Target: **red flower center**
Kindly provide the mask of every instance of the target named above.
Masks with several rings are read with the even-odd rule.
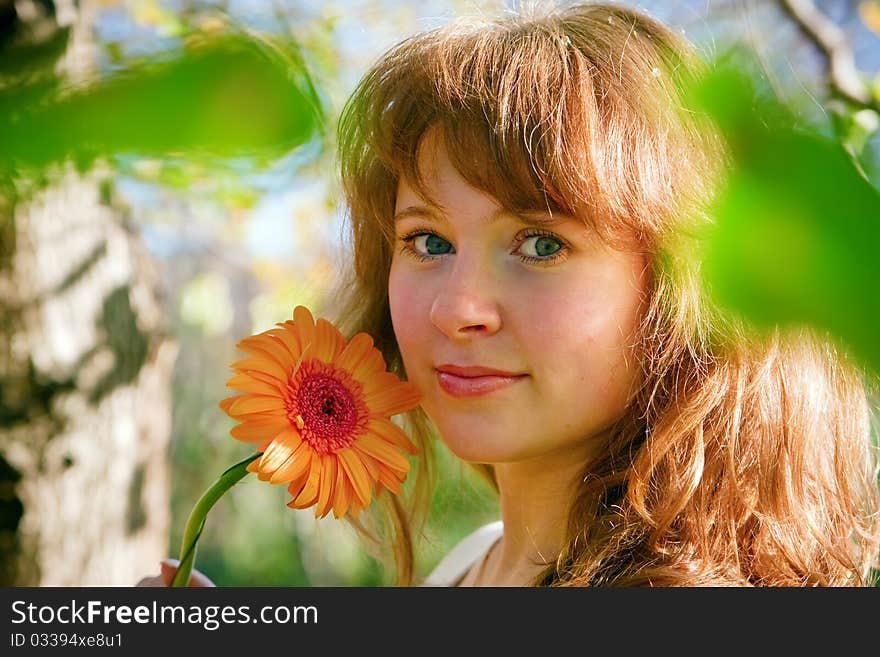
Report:
[[[303,364],[290,386],[292,397],[287,416],[298,429],[303,439],[319,454],[333,453],[350,445],[362,431],[367,415],[362,403],[357,403],[361,386],[343,371],[318,361],[312,361]]]

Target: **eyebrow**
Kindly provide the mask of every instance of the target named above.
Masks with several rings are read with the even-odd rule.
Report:
[[[485,217],[486,223],[491,224],[506,216],[510,216],[527,225],[538,227],[558,225],[571,217],[567,215],[548,215],[542,211],[534,213],[535,214],[511,211],[504,208],[499,208]],[[433,220],[443,224],[448,223],[448,218],[438,206],[409,206],[394,214],[394,222],[407,218],[413,217]]]

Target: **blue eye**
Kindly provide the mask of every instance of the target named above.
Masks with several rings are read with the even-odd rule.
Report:
[[[530,257],[546,258],[552,256],[563,248],[563,244],[557,239],[553,237],[544,235],[537,235],[530,237],[523,241],[521,248],[523,251],[523,255]]]
[[[399,249],[402,254],[412,257],[421,262],[433,261],[447,254],[456,253],[451,243],[427,229],[418,229],[399,238],[401,244]]]
[[[411,236],[413,247],[416,252],[424,255],[442,255],[452,252],[452,245],[447,241],[432,233],[423,233]]]

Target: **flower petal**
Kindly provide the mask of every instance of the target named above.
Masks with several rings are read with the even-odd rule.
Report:
[[[229,379],[226,384],[229,388],[243,392],[281,397],[281,391],[275,386],[256,379],[248,374],[237,374]]]
[[[287,484],[298,479],[306,472],[311,460],[311,447],[303,440],[288,458],[271,476],[269,480],[271,484]]]
[[[364,400],[373,414],[388,417],[411,409],[417,406],[421,399],[421,395],[417,388],[409,382],[399,381],[397,384],[365,395]]]
[[[291,427],[290,421],[285,417],[274,416],[268,419],[253,420],[249,420],[237,425],[230,430],[231,435],[239,441],[251,443],[259,443],[273,440],[279,433]]]
[[[241,373],[245,373],[249,374],[254,371],[271,375],[274,378],[283,383],[287,382],[290,373],[280,366],[277,362],[272,359],[259,357],[254,357],[239,360],[232,364],[232,368]]]
[[[406,452],[412,455],[418,454],[418,449],[402,429],[388,419],[382,418],[372,418],[368,425],[368,432],[373,433],[386,440],[400,447]]]
[[[217,405],[233,418],[243,421],[250,420],[267,420],[276,417],[282,417],[286,416],[286,410],[281,402],[276,399],[276,407],[261,411],[244,412],[238,411],[233,411],[232,407],[248,398],[258,397],[254,395],[243,394],[245,395],[238,395],[221,400]]]
[[[252,413],[260,413],[270,411],[276,411],[280,408],[283,408],[283,403],[278,396],[270,396],[250,394],[246,394],[238,397],[232,404],[227,412],[230,415],[236,417]]]
[[[348,479],[344,469],[337,459],[336,470],[336,479],[334,487],[334,492],[333,511],[334,517],[338,519],[344,515],[348,509],[352,498],[353,492],[351,485],[348,483]]]
[[[304,466],[302,472],[288,484],[288,488],[287,489],[292,498],[291,502],[299,495],[308,479],[310,472],[310,465],[312,457],[312,453],[310,449],[305,455],[306,457],[303,461]]]
[[[351,449],[356,453],[358,458],[363,465],[368,474],[371,488],[374,482],[378,481],[380,465],[378,461],[365,453],[353,447]]]
[[[322,318],[317,320],[315,327],[315,333],[313,349],[310,353],[311,357],[316,358],[326,363],[332,363],[337,355],[341,352],[341,348],[344,348],[344,340],[338,330],[329,322]]]
[[[266,332],[284,345],[294,363],[298,361],[302,351],[297,332],[294,327],[294,323],[289,321],[278,325],[282,328],[272,329]]]
[[[352,376],[362,383],[369,381],[370,377],[385,370],[386,364],[382,355],[378,349],[373,348],[367,351],[356,365],[351,368]]]
[[[298,306],[294,309],[293,316],[296,331],[297,331],[302,351],[301,354],[310,357],[314,348],[315,336],[315,327],[314,320],[309,310],[302,306]]]
[[[284,408],[280,408],[277,410],[246,414],[234,417],[241,422],[268,422],[274,420],[285,420],[289,426],[293,426],[289,419]]]
[[[259,469],[258,478],[262,480],[269,480],[272,474],[287,461],[294,451],[301,443],[301,439],[296,430],[291,427],[278,435],[263,453],[262,457],[257,460]]]
[[[244,375],[249,376],[258,381],[274,387],[284,396],[287,392],[287,379],[281,380],[274,376],[265,372],[254,370],[249,370]]]
[[[237,343],[236,348],[245,351],[255,357],[273,361],[285,370],[292,368],[293,362],[287,350],[279,345],[269,336],[262,334],[257,334],[244,339]]]
[[[321,470],[321,460],[318,454],[312,451],[308,477],[302,489],[297,497],[287,505],[297,508],[306,508],[316,502],[318,496]]]
[[[365,358],[371,349],[373,349],[374,342],[371,336],[363,332],[355,335],[344,349],[336,361],[337,366],[349,371],[353,371],[356,366]]]
[[[349,448],[345,448],[337,452],[341,464],[345,470],[347,476],[352,485],[355,495],[363,507],[367,506],[370,503],[372,486],[369,477],[368,473],[364,465],[358,457],[356,452]]]
[[[396,448],[389,443],[374,434],[366,433],[357,439],[354,446],[382,463],[395,470],[402,473],[408,472],[410,468],[409,460]]]
[[[383,486],[396,495],[400,494],[401,490],[401,482],[393,472],[387,468],[383,467],[380,469],[379,484]]]
[[[244,395],[236,395],[234,396],[222,399],[218,404],[218,405],[225,413],[229,414],[229,410],[236,401]]]
[[[337,460],[336,456],[331,454],[326,454],[321,456],[321,475],[319,489],[318,499],[315,512],[317,517],[325,517],[330,510],[332,502],[334,498],[334,489],[336,480]]]
[[[239,342],[237,346],[240,349],[245,350],[257,357],[270,358],[287,371],[292,370],[295,360],[291,355],[285,346],[280,343],[270,335],[265,332],[260,334],[247,338]]]
[[[394,374],[386,371],[387,372],[372,373],[363,383],[364,394],[369,396],[383,390],[388,390],[400,385],[402,382],[400,378]]]

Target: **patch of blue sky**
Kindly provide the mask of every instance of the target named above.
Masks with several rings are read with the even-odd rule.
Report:
[[[190,251],[188,244],[177,236],[173,230],[166,226],[145,222],[139,226],[142,243],[149,253],[161,260],[166,260]]]
[[[124,59],[144,57],[161,52],[166,52],[180,45],[180,39],[176,36],[163,34],[155,25],[141,24],[133,19],[129,11],[122,7],[106,7],[99,13],[95,24],[96,36],[97,41],[104,44],[115,44],[119,49]]]
[[[148,183],[123,175],[119,175],[115,179],[116,192],[128,203],[133,206],[142,207],[148,207],[154,205],[156,201],[156,185],[153,183]]]
[[[310,163],[320,154],[321,144],[319,139],[314,138],[276,159],[268,166],[260,168],[254,168],[252,159],[240,158],[241,172],[248,185],[268,193],[279,193],[297,183],[298,172],[301,167]]]
[[[319,12],[324,3],[299,0],[294,6],[284,7],[280,6],[276,7],[274,3],[263,0],[230,0],[224,3],[224,10],[235,23],[270,33],[285,32],[287,28],[286,21],[292,21],[307,22]]]
[[[302,247],[295,230],[294,213],[303,192],[297,189],[291,189],[280,193],[266,194],[252,210],[247,222],[245,237],[245,246],[254,258],[278,260],[288,260],[301,252]]]
[[[245,246],[254,258],[288,261],[295,257],[298,264],[308,266],[317,258],[338,251],[343,234],[343,212],[327,206],[329,183],[319,178],[300,182],[295,186],[279,192],[264,195],[251,212],[246,224]]]

